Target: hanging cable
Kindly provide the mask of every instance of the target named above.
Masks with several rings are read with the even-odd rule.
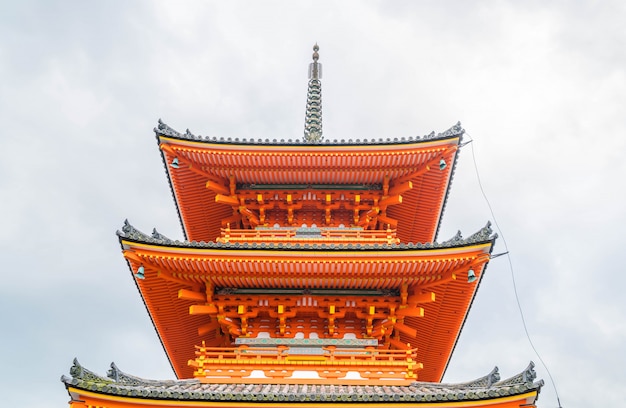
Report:
[[[483,188],[476,161],[473,145],[471,145],[472,158],[479,187],[483,197],[489,209],[491,216],[503,242],[505,249],[505,253],[498,255],[506,255],[508,260],[513,286],[516,301],[526,336],[531,347],[547,373],[553,387],[558,404],[558,408],[562,408],[556,384],[547,366],[535,346],[532,340],[527,327],[523,311],[519,298],[516,283],[513,265],[506,241],[502,230],[499,226],[498,222],[491,205]],[[469,144],[474,141],[469,134],[465,133],[470,139],[469,141],[464,143],[463,145]]]

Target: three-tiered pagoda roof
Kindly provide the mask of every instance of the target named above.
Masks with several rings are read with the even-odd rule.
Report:
[[[88,370],[75,361],[70,377],[62,378],[70,394],[72,408],[180,407],[326,406],[386,406],[391,403],[409,407],[508,407],[533,406],[543,382],[534,382],[533,365],[508,380],[500,381],[497,369],[481,379],[461,384],[440,384],[488,264],[496,237],[489,224],[465,238],[459,233],[443,242],[436,241],[465,131],[458,123],[442,133],[390,140],[325,140],[322,134],[321,107],[321,65],[316,44],[310,68],[303,140],[243,140],[196,136],[188,130],[182,134],[160,120],[154,131],[183,230],[183,240],[172,240],[155,230],[147,235],[126,221],[118,235],[124,257],[178,381],[146,380],[123,373],[113,363],[107,379]]]

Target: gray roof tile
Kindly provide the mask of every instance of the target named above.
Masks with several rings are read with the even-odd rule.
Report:
[[[337,250],[341,251],[352,250],[404,250],[427,249],[450,248],[471,245],[495,240],[498,235],[493,233],[490,221],[480,230],[466,238],[462,238],[460,231],[452,238],[441,243],[411,243],[389,244],[356,244],[352,243],[342,244],[325,244],[321,239],[319,244],[301,243],[296,242],[284,243],[223,243],[211,241],[205,242],[172,240],[159,233],[154,229],[151,235],[142,232],[125,220],[121,231],[117,230],[117,235],[122,239],[165,246],[172,246],[193,248],[244,249],[282,249]]]
[[[162,136],[185,140],[224,144],[243,145],[326,145],[330,144],[335,145],[377,145],[400,144],[408,144],[417,142],[438,140],[463,135],[465,132],[460,122],[443,132],[439,133],[431,132],[430,134],[422,136],[380,139],[376,140],[359,139],[339,140],[310,140],[306,143],[299,139],[292,140],[290,139],[286,140],[268,139],[262,140],[231,138],[200,136],[196,136],[187,129],[185,133],[181,133],[175,130],[159,119],[158,124],[154,129],[156,136]]]
[[[332,385],[310,384],[205,384],[196,379],[180,380],[147,380],[126,374],[112,364],[107,377],[103,377],[82,367],[76,359],[70,371],[72,377],[62,376],[61,380],[66,386],[103,394],[155,399],[174,400],[241,401],[298,401],[303,402],[322,401],[379,401],[400,402],[481,400],[507,396],[519,395],[534,390],[539,391],[543,385],[543,381],[534,382],[535,377],[534,366],[532,362],[523,372],[503,381],[498,381],[499,377],[497,368],[485,376],[469,382],[456,384],[415,382],[407,386],[383,385]]]

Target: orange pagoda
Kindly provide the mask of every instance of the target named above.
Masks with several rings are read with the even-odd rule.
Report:
[[[356,406],[379,407],[533,407],[543,382],[535,380],[532,362],[523,372],[501,382],[497,369],[481,378],[457,385],[441,382],[488,262],[496,237],[489,225],[464,239],[460,233],[443,243],[436,240],[464,132],[459,123],[445,132],[422,137],[380,140],[324,140],[322,135],[321,70],[317,44],[309,68],[304,140],[225,140],[178,132],[159,120],[155,133],[184,233],[184,240],[173,240],[155,231],[148,236],[126,222],[118,234],[123,253],[143,301],[178,380],[147,380],[123,373],[113,363],[106,378],[86,369],[75,360],[69,377],[61,377],[71,397],[70,408],[175,407],[323,407]]]

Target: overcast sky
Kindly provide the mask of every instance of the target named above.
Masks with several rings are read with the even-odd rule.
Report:
[[[126,372],[147,378],[170,379],[174,377],[121,253],[115,232],[126,219],[148,233],[154,228],[175,239],[183,237],[152,129],[160,118],[179,131],[211,136],[265,139],[296,139],[303,135],[308,65],[314,43],[318,41],[323,72],[323,128],[326,139],[398,138],[442,132],[460,120],[474,143],[462,148],[439,238],[441,242],[461,230],[467,237],[493,218],[478,186],[474,155],[483,186],[508,245],[519,295],[530,336],[555,379],[563,408],[623,405],[626,376],[625,268],[621,260],[625,216],[626,138],[626,3],[618,1],[446,1],[324,1],[296,2],[40,1],[1,2],[0,7],[0,214],[1,283],[0,288],[0,389],[5,406],[61,407],[69,398],[59,377],[67,373],[75,356],[88,368],[105,375],[111,360]],[[558,406],[548,374],[528,343],[517,306],[507,257],[491,261],[444,380],[466,381],[486,374],[497,364],[504,379],[521,371],[532,359],[546,384],[538,400],[541,408]],[[494,252],[505,252],[503,239],[499,239]]]

